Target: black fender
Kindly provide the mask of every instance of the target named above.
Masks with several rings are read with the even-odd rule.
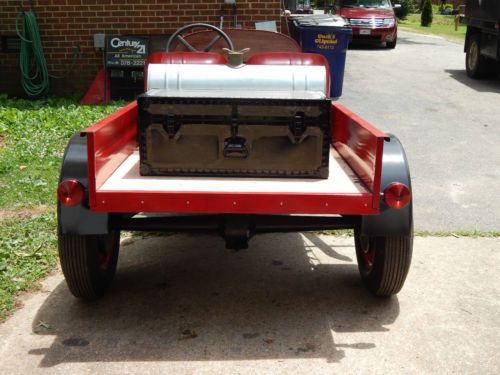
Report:
[[[380,208],[380,214],[362,216],[361,223],[361,231],[362,235],[373,236],[404,236],[412,235],[413,231],[413,211],[412,209],[413,195],[409,168],[405,152],[398,138],[393,135],[391,135],[384,140],[382,164]],[[383,192],[386,186],[394,182],[399,182],[407,185],[412,194],[411,199],[407,206],[401,209],[394,209],[389,207],[385,202],[383,198]]]
[[[469,26],[467,26],[465,39],[464,44],[464,53],[466,53],[468,52],[471,35],[476,33],[480,32],[479,30],[473,27]]]
[[[109,213],[91,212],[88,205],[88,168],[87,139],[85,135],[78,133],[73,136],[69,142],[64,154],[62,164],[59,181],[60,182],[65,179],[76,179],[84,186],[86,193],[85,198],[80,205],[72,206],[66,206],[58,202],[57,206],[58,220],[58,224],[63,234],[77,234],[81,235],[104,234],[108,234]]]

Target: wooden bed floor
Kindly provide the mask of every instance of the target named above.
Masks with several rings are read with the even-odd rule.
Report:
[[[139,176],[139,154],[137,150],[131,154],[97,191],[125,191],[200,192],[220,192],[287,193],[339,194],[337,193],[352,194],[369,193],[367,189],[334,148],[331,147],[329,165],[330,170],[328,179],[301,179],[279,178],[236,178],[226,177],[146,176]]]

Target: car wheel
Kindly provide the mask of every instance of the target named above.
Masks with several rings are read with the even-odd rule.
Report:
[[[413,241],[413,235],[403,236],[374,237],[361,235],[360,230],[356,228],[355,233],[355,245],[359,271],[364,284],[369,291],[375,295],[387,297],[398,293],[401,289],[404,283],[410,267],[412,255]]]
[[[119,249],[120,234],[119,231],[113,231],[105,235],[89,235],[63,234],[59,229],[59,256],[62,270],[71,293],[76,297],[88,300],[93,300],[102,296],[105,292],[113,280],[117,264]]]
[[[387,41],[386,43],[386,47],[389,49],[394,49],[396,47],[397,41],[397,35],[396,35],[393,41]]]
[[[494,62],[480,54],[481,38],[481,34],[471,34],[467,48],[466,57],[466,71],[468,76],[472,78],[484,78],[489,76],[494,73]]]

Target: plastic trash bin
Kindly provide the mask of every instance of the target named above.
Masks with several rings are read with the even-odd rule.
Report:
[[[339,16],[327,15],[313,15],[295,19],[294,22],[298,30],[300,43],[303,52],[316,53],[324,55],[328,60],[330,67],[330,78],[331,82],[330,89],[330,97],[335,98],[340,97],[342,93],[343,80],[346,57],[346,53],[349,43],[352,39],[352,30],[347,21],[343,18]]]

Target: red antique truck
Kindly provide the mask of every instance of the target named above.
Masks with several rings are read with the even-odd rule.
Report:
[[[302,53],[295,41],[281,34],[263,31],[221,30],[209,25],[201,25],[202,31],[191,32],[196,25],[178,30],[169,40],[166,52],[153,54],[146,68],[147,94],[131,103],[74,136],[69,142],[63,159],[58,190],[58,225],[60,261],[70,291],[78,298],[95,299],[104,294],[115,274],[120,245],[120,230],[135,231],[215,232],[225,237],[227,248],[246,249],[251,236],[261,233],[352,228],[360,274],[365,285],[374,295],[389,296],[399,292],[408,272],[412,256],[413,228],[410,173],[403,148],[395,136],[380,131],[342,105],[329,99],[329,67],[326,59],[320,55]],[[260,49],[257,41],[263,37],[274,40],[275,52]],[[145,130],[138,124],[144,120],[137,114],[144,109],[151,111],[151,120]],[[142,162],[150,162],[161,172],[163,167],[169,173],[157,175],[147,168],[142,171]],[[201,138],[200,146],[187,153],[182,144]],[[243,53],[233,51],[249,45],[253,48],[242,62]],[[217,166],[212,176],[204,167],[205,162]],[[305,150],[304,160],[296,157],[299,150]],[[270,129],[275,133],[266,139],[265,129]],[[216,143],[204,142],[212,128],[210,136]],[[221,54],[223,46],[230,50],[227,56]],[[259,155],[271,156],[265,161],[259,161]],[[308,175],[317,165],[319,174]],[[159,135],[147,133],[153,127]],[[154,146],[161,159],[155,159]],[[228,107],[229,115],[221,115]]]

